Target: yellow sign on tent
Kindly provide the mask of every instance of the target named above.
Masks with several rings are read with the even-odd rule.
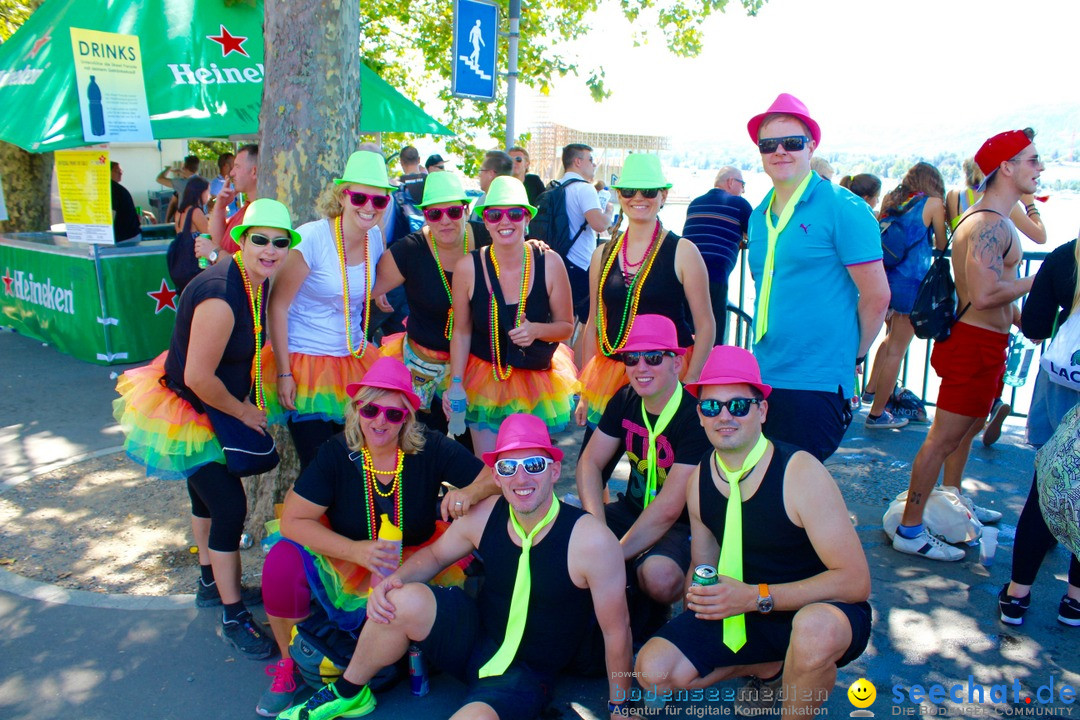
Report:
[[[111,207],[111,182],[109,153],[104,148],[86,151],[59,151],[55,152],[56,174],[64,220],[67,227],[67,236],[71,241],[103,244],[114,243]]]

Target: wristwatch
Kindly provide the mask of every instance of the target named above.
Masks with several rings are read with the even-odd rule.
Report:
[[[208,254],[207,258],[211,264],[215,264],[218,261],[220,254],[218,249],[214,249]]]
[[[772,611],[774,607],[774,601],[767,584],[763,583],[758,585],[759,595],[757,602],[757,608],[760,613],[766,614]]]

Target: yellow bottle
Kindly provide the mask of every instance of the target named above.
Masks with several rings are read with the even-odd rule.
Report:
[[[403,535],[401,529],[392,523],[388,514],[384,513],[380,515],[380,525],[377,539],[395,544],[395,553],[400,559],[400,552],[403,539]],[[374,574],[377,578],[376,582],[380,581],[393,572],[383,569],[377,569]]]

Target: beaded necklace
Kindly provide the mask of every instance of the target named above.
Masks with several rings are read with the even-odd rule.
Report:
[[[251,282],[245,270],[242,258],[242,251],[237,251],[233,257],[242,277],[246,294],[250,304],[254,325],[255,353],[252,364],[252,371],[255,387],[255,402],[257,407],[263,411],[266,407],[265,396],[263,388],[261,355],[262,347],[262,296],[263,284],[259,285],[258,289],[253,293]]]
[[[432,237],[431,239],[434,256],[442,283],[448,299],[450,303],[446,324],[444,328],[444,338],[448,340],[452,339],[454,313],[453,308],[453,301],[451,289],[446,273],[440,260],[437,241]],[[463,255],[468,253],[468,233],[463,229],[462,245]]]
[[[352,340],[350,302],[350,295],[347,268],[347,260],[342,225],[342,216],[337,216],[332,223],[342,276],[345,329],[348,350],[351,356],[358,359],[362,357],[366,349],[367,343],[366,332],[369,326],[370,316],[370,299],[371,277],[370,248],[366,232],[364,239],[364,265],[365,269],[363,335],[359,350],[354,350]]]
[[[499,324],[498,303],[495,297],[495,285],[498,281],[500,276],[500,269],[494,253],[494,246],[489,246],[489,255],[495,275],[495,280],[489,293],[490,321],[490,339],[493,371],[493,375],[496,381],[505,381],[511,377],[513,368],[508,365],[504,368],[501,359],[501,350],[499,338]],[[523,250],[523,255],[518,307],[516,313],[514,328],[519,327],[524,319],[526,296],[531,263],[531,255],[527,245]]]
[[[395,469],[390,471],[381,471],[376,469],[369,450],[365,446],[361,450],[363,461],[365,500],[368,508],[367,519],[369,540],[377,540],[377,519],[376,503],[372,494],[373,492],[380,497],[387,498],[393,496],[394,502],[394,523],[404,534],[403,519],[401,508],[401,481],[403,470],[404,451],[398,447],[397,454],[397,460]],[[383,493],[378,486],[377,475],[390,475],[394,475],[394,480],[388,493]],[[398,566],[402,561],[402,549],[399,545],[399,557]]]
[[[598,303],[596,328],[601,352],[606,356],[610,357],[618,352],[618,348],[622,347],[632,328],[637,315],[642,289],[659,251],[659,244],[658,240],[661,235],[661,224],[657,219],[651,241],[641,261],[631,267],[626,261],[626,250],[629,228],[616,241],[617,245],[609,255],[600,277],[598,293],[602,293],[605,283],[618,256],[622,251],[625,267],[623,273],[628,288],[619,329],[615,343],[611,342],[607,334],[607,315],[602,297]],[[628,281],[626,269],[644,264],[643,268]]]

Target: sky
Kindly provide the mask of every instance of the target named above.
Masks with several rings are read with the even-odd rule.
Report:
[[[756,18],[747,17],[736,0],[706,23],[704,49],[698,58],[678,59],[669,53],[659,36],[646,46],[632,47],[632,28],[611,0],[605,0],[594,15],[593,30],[585,39],[564,46],[584,67],[603,66],[612,97],[599,105],[591,100],[581,78],[558,78],[546,103],[531,91],[521,92],[516,124],[522,133],[546,108],[551,120],[579,129],[668,135],[677,140],[742,141],[748,117],[765,110],[779,92],[789,92],[803,100],[823,130],[821,150],[879,151],[956,149],[948,146],[970,143],[1012,126],[1021,124],[1029,111],[1054,112],[1073,107],[1070,136],[1080,135],[1080,1],[1068,0],[769,0]]]

